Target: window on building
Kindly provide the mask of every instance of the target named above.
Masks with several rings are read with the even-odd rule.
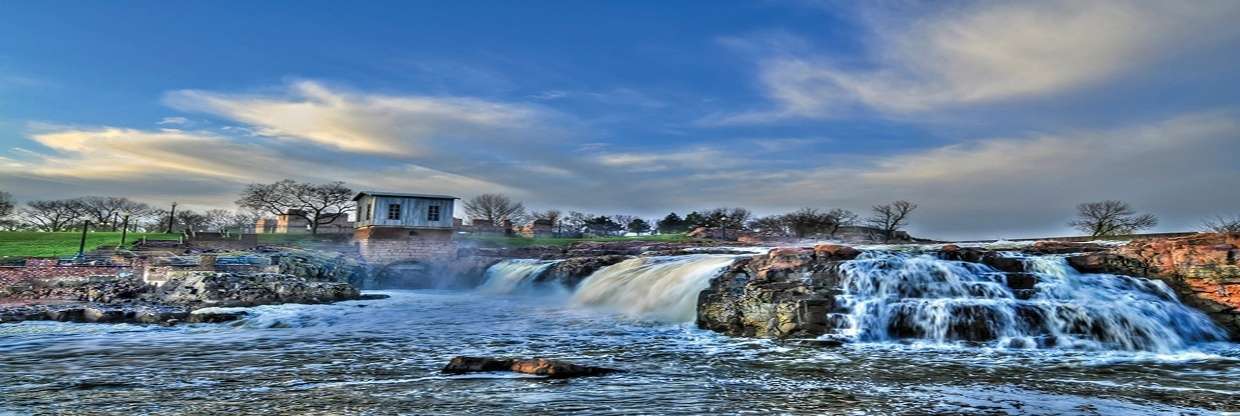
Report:
[[[372,216],[373,208],[373,204],[368,202],[365,208],[364,207],[365,213],[365,219],[366,221],[370,221]]]
[[[388,204],[387,220],[401,220],[401,204]]]
[[[440,206],[429,206],[428,211],[427,220],[431,222],[436,222],[440,220]]]

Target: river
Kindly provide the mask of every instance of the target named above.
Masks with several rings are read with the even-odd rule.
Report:
[[[832,348],[795,346],[766,340],[733,338],[694,328],[684,302],[702,282],[684,276],[708,276],[727,261],[701,254],[691,265],[671,260],[623,265],[632,273],[603,270],[582,282],[576,292],[523,289],[521,279],[499,271],[512,282],[490,282],[478,290],[381,291],[391,298],[324,305],[285,305],[248,308],[252,316],[239,322],[168,327],[34,322],[0,325],[0,414],[477,414],[552,413],[629,414],[838,414],[1214,414],[1240,411],[1240,345],[1223,342],[1195,342],[1166,351],[1083,348],[1014,348],[875,339]],[[627,370],[622,374],[593,378],[553,380],[506,374],[444,376],[437,371],[455,355],[551,357]],[[538,264],[510,265],[517,273],[537,272]],[[680,279],[679,283],[659,286],[661,277]]]

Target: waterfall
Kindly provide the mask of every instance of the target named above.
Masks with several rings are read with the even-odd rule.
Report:
[[[1061,257],[1023,257],[1028,274],[1004,273],[982,264],[943,260],[929,255],[871,251],[841,265],[842,281],[837,303],[846,311],[830,317],[843,334],[860,341],[882,341],[913,338],[935,342],[980,341],[1003,347],[1058,347],[1136,350],[1166,352],[1181,349],[1193,343],[1225,339],[1223,333],[1202,314],[1181,304],[1172,290],[1160,281],[1108,274],[1079,274]]]
[[[512,259],[502,261],[491,266],[486,270],[483,283],[479,286],[478,291],[495,294],[506,294],[533,289],[534,280],[559,261],[555,260]]]
[[[736,256],[730,255],[688,255],[665,257],[640,257],[631,259],[600,269],[581,282],[573,296],[573,304],[604,308],[635,316],[669,322],[690,322],[695,319],[698,295],[709,286],[709,282],[731,263]]]

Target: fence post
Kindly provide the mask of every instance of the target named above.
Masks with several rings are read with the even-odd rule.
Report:
[[[84,250],[86,245],[87,233],[89,227],[91,223],[90,221],[85,221],[83,225],[80,241],[79,251],[77,256],[80,257],[84,256]]]

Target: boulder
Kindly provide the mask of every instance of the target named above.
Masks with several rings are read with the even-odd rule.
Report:
[[[357,258],[339,253],[297,249],[285,249],[275,256],[279,273],[295,276],[311,281],[340,282],[348,283],[360,288],[365,287],[369,276],[368,270],[365,264]]]
[[[568,288],[574,288],[583,280],[601,268],[615,264],[631,257],[623,255],[606,255],[602,256],[568,258],[553,265],[540,275],[535,278],[535,282],[556,282]]]
[[[817,257],[832,260],[853,260],[863,252],[850,246],[833,244],[819,244],[814,247],[814,252]]]
[[[834,260],[830,250],[819,256],[810,248],[783,248],[772,250],[769,254],[738,258],[724,273],[712,280],[710,286],[699,295],[696,323],[699,327],[735,336],[779,338],[812,338],[827,333],[831,328],[827,319],[829,313],[835,310],[835,297],[839,292],[839,260]]]
[[[550,378],[564,378],[605,375],[620,372],[622,370],[600,367],[585,366],[563,361],[541,358],[521,359],[478,357],[459,356],[452,359],[441,371],[448,374],[463,374],[477,372],[512,372],[543,376]]]
[[[1082,253],[1106,251],[1110,249],[1108,246],[1096,243],[1080,242],[1054,241],[1040,241],[1019,250],[1026,253],[1042,255],[1053,254],[1067,254]]]
[[[194,271],[168,273],[169,280],[152,295],[159,301],[172,304],[199,307],[252,306],[289,303],[315,304],[360,299],[360,292],[348,283],[313,281],[294,276],[274,273],[242,273]]]

